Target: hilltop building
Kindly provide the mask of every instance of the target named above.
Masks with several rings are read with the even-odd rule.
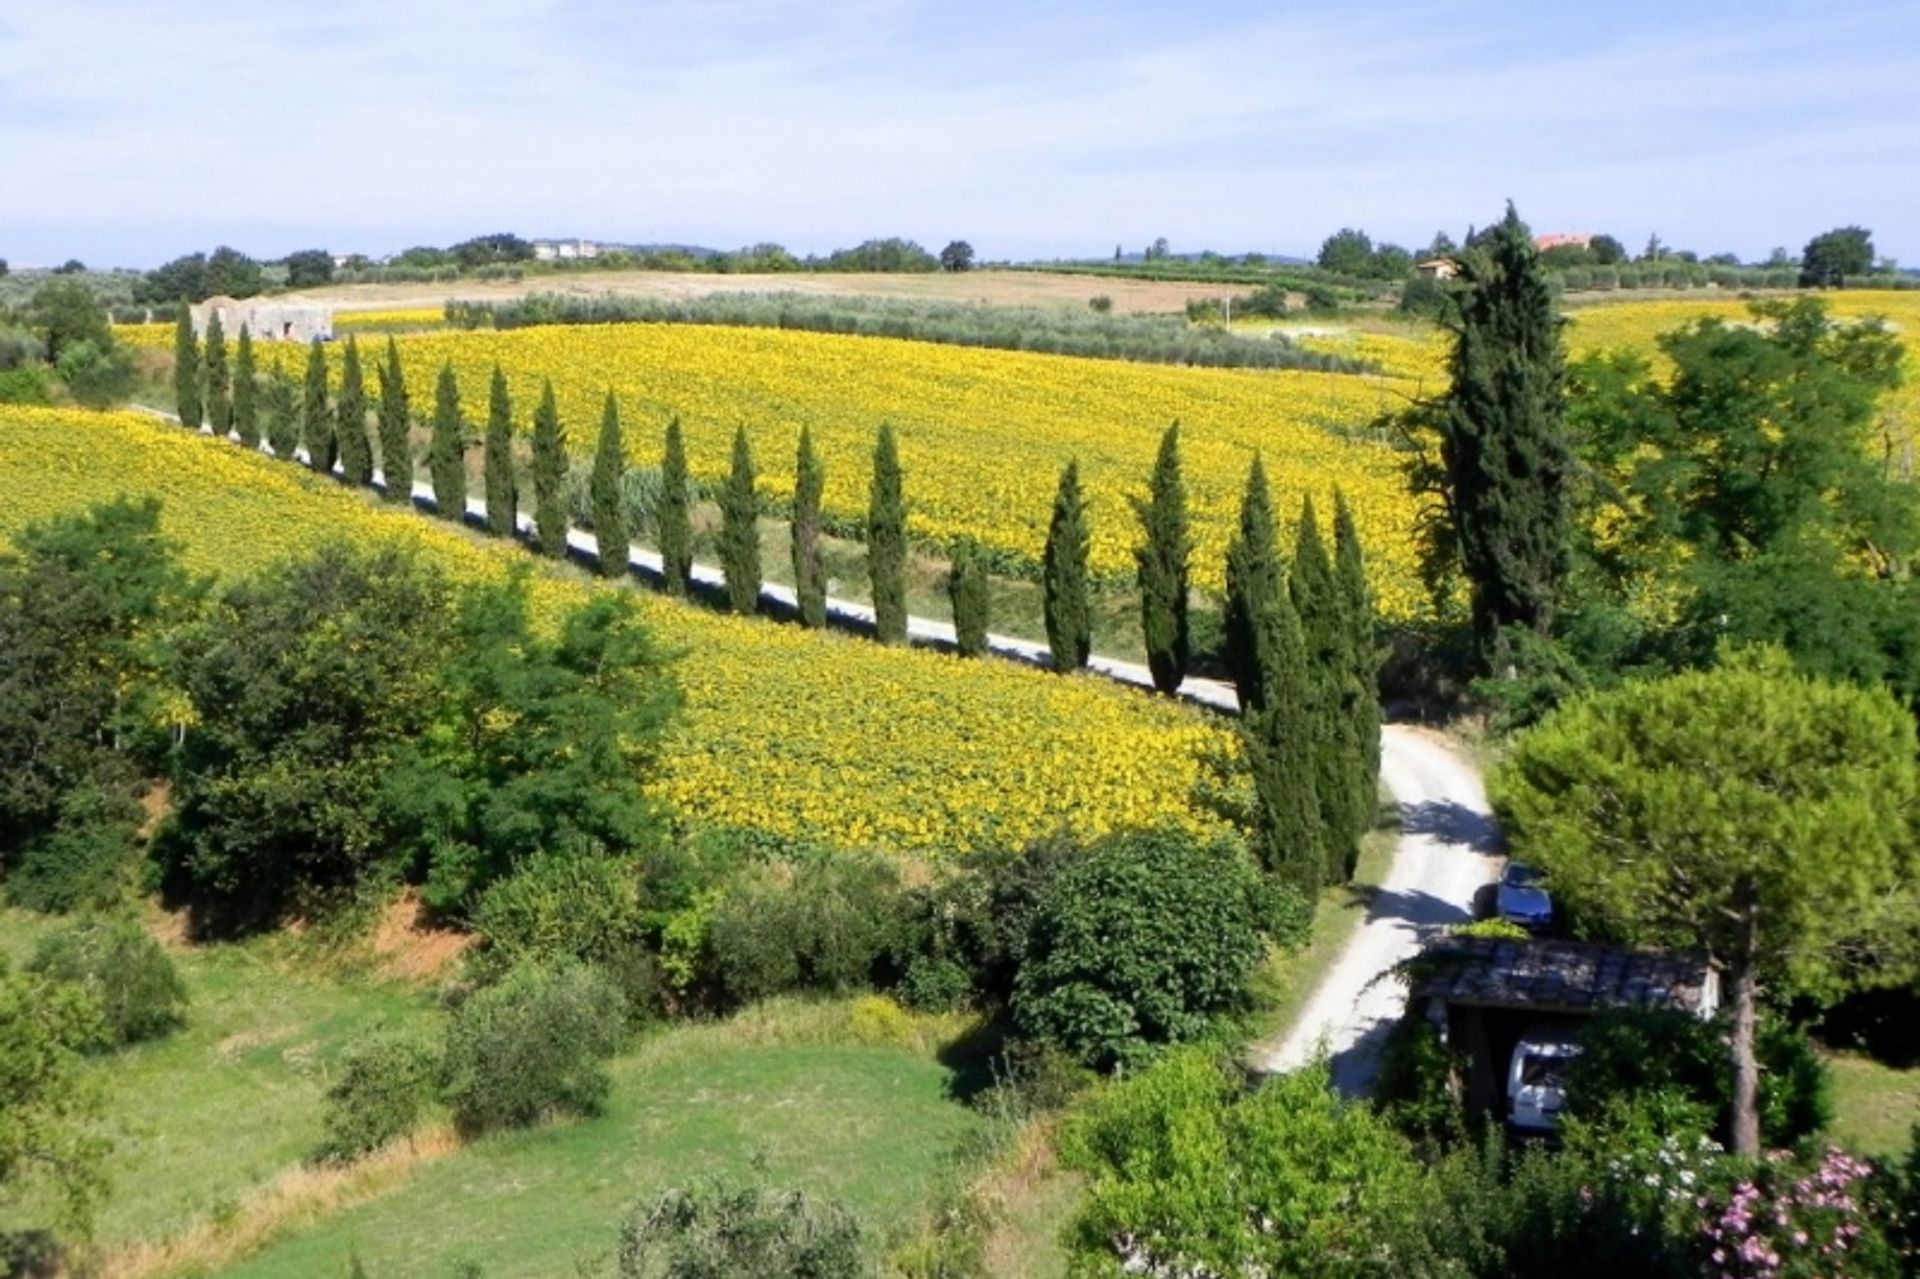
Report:
[[[192,323],[196,336],[204,338],[211,317],[217,313],[228,340],[234,339],[244,323],[253,339],[263,341],[289,341],[305,344],[314,339],[331,340],[333,335],[333,311],[328,305],[253,299],[243,301],[217,295],[191,309]]]

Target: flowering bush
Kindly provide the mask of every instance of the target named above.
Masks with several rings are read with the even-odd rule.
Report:
[[[1785,1151],[1771,1152],[1749,1176],[1739,1179],[1724,1196],[1701,1195],[1696,1205],[1707,1213],[1703,1228],[1708,1248],[1708,1274],[1717,1279],[1861,1279],[1898,1273],[1898,1262],[1867,1205],[1866,1192],[1872,1164],[1831,1146],[1811,1168],[1798,1163]]]

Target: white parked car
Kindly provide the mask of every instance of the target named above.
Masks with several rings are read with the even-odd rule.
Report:
[[[1560,1023],[1538,1023],[1528,1029],[1516,1044],[1511,1061],[1508,1090],[1510,1126],[1537,1134],[1556,1130],[1559,1112],[1565,1107],[1568,1072],[1572,1059],[1580,1054],[1576,1028]]]

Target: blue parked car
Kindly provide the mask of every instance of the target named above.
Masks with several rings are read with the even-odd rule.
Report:
[[[1538,870],[1521,863],[1509,861],[1502,873],[1496,889],[1494,908],[1495,916],[1533,932],[1547,932],[1553,927],[1553,909],[1550,895],[1541,885],[1542,876]]]

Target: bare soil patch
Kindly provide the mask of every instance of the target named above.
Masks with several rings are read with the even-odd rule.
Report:
[[[426,922],[424,905],[415,891],[407,890],[395,898],[382,912],[372,938],[372,951],[381,974],[392,979],[418,984],[428,983],[439,979],[476,941],[472,935],[434,926]]]

